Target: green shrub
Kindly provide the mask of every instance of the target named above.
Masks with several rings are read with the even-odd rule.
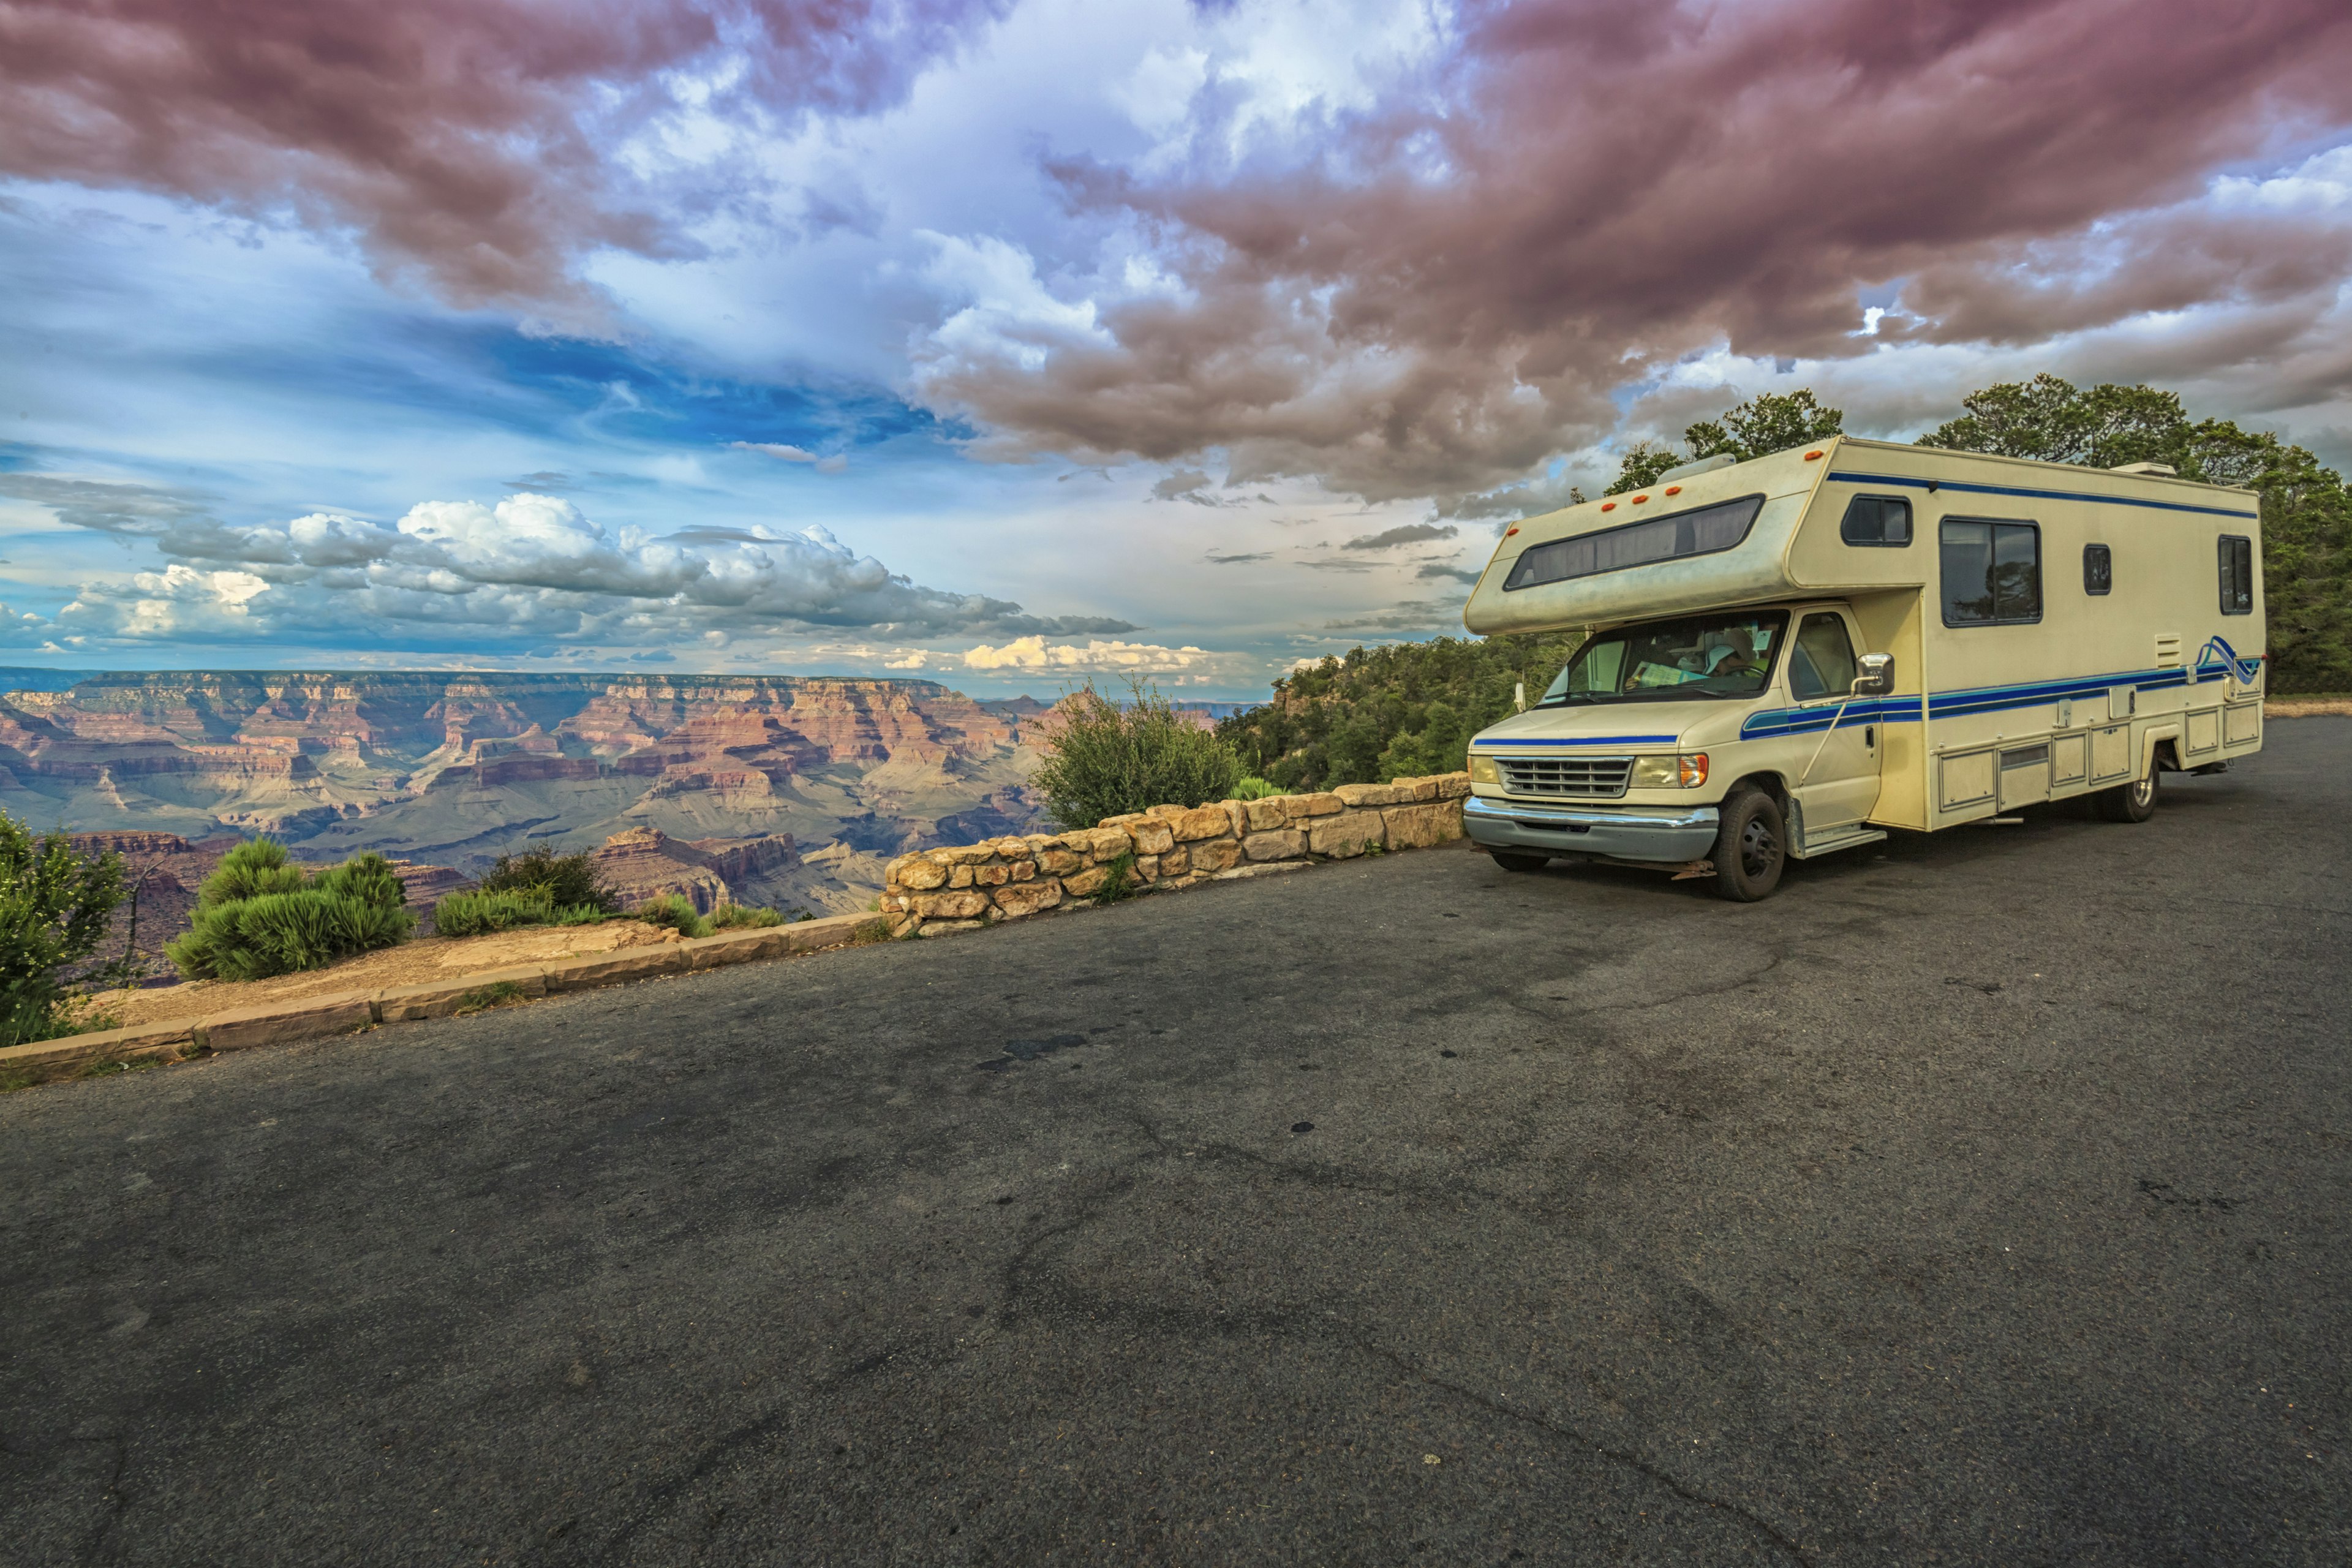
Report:
[[[479,884],[480,892],[537,891],[544,894],[549,904],[560,910],[589,905],[606,914],[618,911],[620,900],[597,879],[587,851],[562,857],[542,846],[517,854],[501,854]]]
[[[110,853],[87,858],[76,855],[63,833],[35,840],[26,826],[0,812],[0,1047],[50,1038],[95,1024],[76,1015],[80,1001],[66,978],[71,967],[89,958],[106,938],[111,915],[123,897],[120,858]]]
[[[557,905],[537,888],[518,889],[478,891],[446,895],[436,907],[433,918],[436,935],[462,938],[528,927],[597,924],[608,917],[597,904]]]
[[[340,958],[399,944],[414,931],[415,917],[404,908],[370,902],[360,897],[307,886],[294,892],[268,893],[197,909],[190,931],[166,948],[167,954],[188,977],[242,982],[323,967]]]
[[[1248,776],[1240,779],[1235,785],[1233,799],[1252,800],[1274,796],[1284,793],[1278,786],[1262,778]]]
[[[713,928],[710,921],[698,912],[684,896],[673,893],[660,896],[628,912],[631,917],[655,926],[676,930],[688,938],[712,935]]]
[[[715,930],[767,928],[786,923],[784,914],[772,908],[727,904],[718,907],[709,918],[709,923]]]
[[[1099,692],[1090,679],[1060,706],[1061,723],[1049,739],[1051,754],[1034,778],[1055,822],[1065,828],[1093,827],[1106,817],[1140,812],[1159,804],[1192,807],[1230,797],[1242,773],[1236,752],[1213,732],[1196,728],[1151,687],[1137,678],[1129,681],[1131,702],[1124,707]]]
[[[262,837],[232,849],[201,889],[190,931],[165,948],[166,954],[186,977],[248,981],[324,966],[342,957],[398,944],[414,933],[415,917],[404,908],[404,890],[388,861],[369,852],[310,878],[290,863],[281,844]]]
[[[265,836],[230,849],[199,891],[200,904],[205,906],[244,900],[263,895],[297,891],[305,885],[306,876],[300,867],[290,863],[287,849],[278,842]]]

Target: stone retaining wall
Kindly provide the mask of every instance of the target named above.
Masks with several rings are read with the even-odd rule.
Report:
[[[1246,876],[1258,868],[1433,846],[1462,837],[1462,800],[1470,794],[1466,773],[1398,779],[1389,784],[1346,784],[1327,792],[1222,802],[1194,808],[1169,805],[1107,819],[1096,828],[1006,837],[906,855],[889,864],[881,906],[898,937],[966,931],[1058,908],[1084,908],[1116,891],[1139,892],[1189,887],[1205,880]]]

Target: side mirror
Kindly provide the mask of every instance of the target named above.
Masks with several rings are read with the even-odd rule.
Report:
[[[1881,696],[1892,693],[1895,676],[1893,657],[1884,652],[1862,655],[1858,661],[1858,673],[1853,684],[1851,694],[1856,696]]]
[[[1525,682],[1521,681],[1515,684],[1515,708],[1517,712],[1524,712],[1528,710],[1528,705]]]

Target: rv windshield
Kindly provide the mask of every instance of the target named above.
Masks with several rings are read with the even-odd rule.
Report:
[[[1587,641],[1550,685],[1538,706],[1747,697],[1761,692],[1767,684],[1787,626],[1785,612],[1711,615],[1639,624],[1602,633]]]

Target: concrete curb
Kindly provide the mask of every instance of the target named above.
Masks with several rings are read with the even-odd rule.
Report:
[[[513,1002],[808,952],[850,943],[879,917],[863,914],[733,931],[651,947],[483,972],[445,980],[377,990],[337,993],[70,1037],[0,1049],[0,1087],[79,1077],[94,1068],[152,1058],[167,1059],[351,1034],[382,1025],[458,1016]]]

